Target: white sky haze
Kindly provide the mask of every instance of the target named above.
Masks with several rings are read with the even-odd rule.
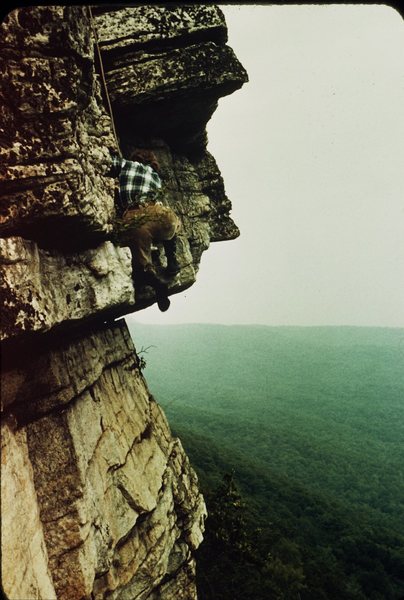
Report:
[[[196,284],[182,294],[171,296],[171,308],[163,314],[154,306],[131,317],[145,323],[256,323],[270,325],[343,325],[404,327],[404,21],[393,8],[382,5],[223,5],[231,46],[248,73],[249,81],[241,89],[219,101],[219,106],[208,125],[209,150],[215,157],[224,178],[226,192],[233,204],[232,216],[242,232],[238,240],[212,244],[203,256]]]

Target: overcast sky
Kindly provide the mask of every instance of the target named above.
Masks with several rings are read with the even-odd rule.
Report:
[[[208,125],[209,151],[215,156],[225,181],[226,192],[233,204],[232,215],[242,233],[236,241],[213,243],[203,256],[196,284],[184,293],[171,296],[171,308],[163,314],[155,306],[132,316],[135,320],[147,323],[255,323],[271,325],[317,325],[404,326],[404,21],[394,9],[383,5],[299,5],[291,6],[223,5],[229,32],[229,43],[248,72],[250,81],[242,89],[219,101],[219,106]]]

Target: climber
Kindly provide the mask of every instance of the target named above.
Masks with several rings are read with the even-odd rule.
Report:
[[[119,192],[117,202],[117,217],[114,240],[117,244],[130,246],[132,254],[132,262],[135,278],[139,281],[150,285],[155,289],[158,305],[161,311],[166,311],[170,305],[167,285],[171,277],[178,273],[179,267],[175,254],[175,237],[180,225],[180,220],[171,208],[163,205],[160,199],[162,184],[159,174],[160,168],[154,153],[148,150],[136,149],[131,153],[129,161],[112,154],[112,166],[106,175],[119,178]],[[162,242],[164,247],[168,265],[164,271],[157,270],[152,261],[152,242]]]

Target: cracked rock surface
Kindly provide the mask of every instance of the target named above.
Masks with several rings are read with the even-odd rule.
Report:
[[[181,588],[184,598],[195,598],[193,552],[202,540],[205,506],[197,486],[197,480],[179,440],[173,437],[163,413],[150,393],[138,365],[139,361],[125,323],[122,319],[80,338],[61,341],[32,357],[29,369],[24,367],[24,359],[8,370],[3,397],[5,421],[2,439],[6,469],[3,473],[2,510],[5,517],[2,526],[2,545],[7,559],[2,561],[4,589],[12,598],[17,590],[23,598],[40,597],[45,599],[112,598],[144,599],[172,597],[164,590]],[[9,564],[17,549],[22,565],[28,564],[28,574],[21,580]],[[26,531],[32,532],[30,546],[26,545]]]
[[[132,341],[122,315],[146,308],[156,301],[154,290],[134,280],[130,248],[115,245],[114,229],[117,182],[107,175],[112,154],[121,151],[125,157],[137,146],[152,149],[160,162],[164,202],[173,208],[182,222],[174,251],[179,270],[167,286],[172,295],[195,283],[202,254],[212,242],[235,239],[239,234],[218,166],[207,148],[206,124],[217,107],[219,98],[238,90],[248,77],[229,46],[224,16],[216,5],[147,5],[127,7],[102,5],[93,7],[93,17],[88,6],[38,6],[15,8],[0,24],[0,246],[2,462],[1,501],[2,586],[10,598],[54,600],[195,600],[195,550],[202,541],[206,511],[195,474],[179,439],[173,437],[162,410],[149,391]],[[117,133],[115,139],[95,41],[99,42]],[[156,244],[152,257],[157,267],[167,265],[163,245]]]

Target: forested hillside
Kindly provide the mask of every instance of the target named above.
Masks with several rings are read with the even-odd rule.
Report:
[[[149,326],[131,323],[135,344],[146,362],[146,374],[151,390],[165,409],[171,425],[182,440],[201,479],[210,510],[206,540],[200,549],[200,598],[308,598],[397,599],[404,595],[404,443],[404,330],[375,328],[311,328],[201,325]],[[236,526],[238,540],[244,539],[242,551],[235,557],[235,543],[217,548],[218,533]],[[227,574],[236,588],[220,588]],[[236,495],[240,500],[224,502]],[[239,582],[235,573],[243,573]]]

